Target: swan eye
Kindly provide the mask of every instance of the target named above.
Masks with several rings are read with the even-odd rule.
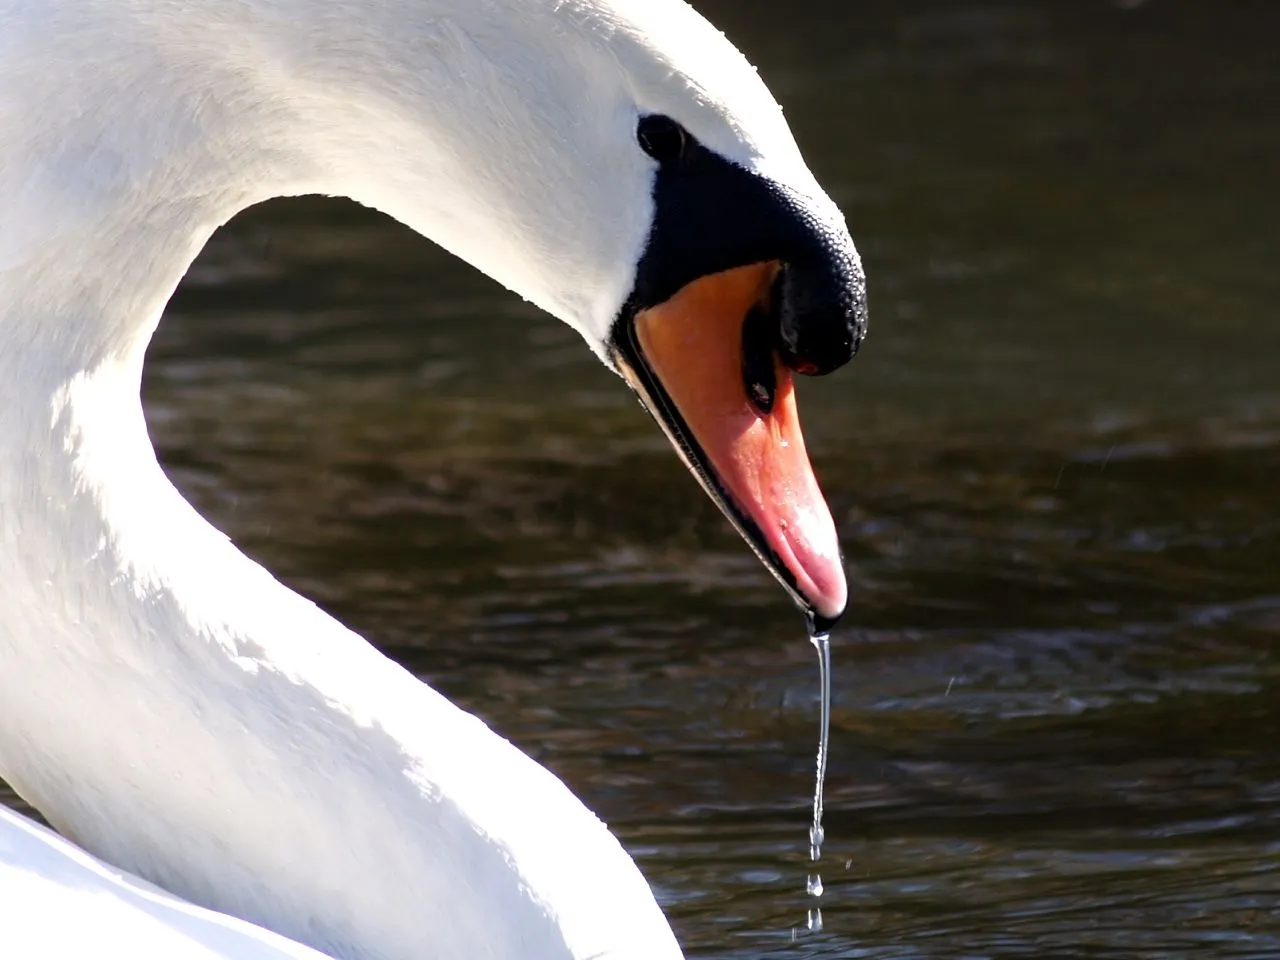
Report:
[[[688,135],[682,126],[668,117],[661,115],[650,115],[640,118],[637,128],[637,139],[640,146],[648,155],[664,165],[676,162],[681,159],[686,147]]]

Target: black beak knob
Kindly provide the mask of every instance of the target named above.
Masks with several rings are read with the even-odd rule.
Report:
[[[786,263],[776,278],[773,292],[778,308],[779,353],[783,363],[796,372],[807,375],[826,375],[851,360],[865,336],[867,325],[866,282],[860,263],[842,251],[831,250],[816,263]]]

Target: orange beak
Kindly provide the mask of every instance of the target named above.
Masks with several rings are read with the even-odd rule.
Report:
[[[818,626],[829,626],[843,613],[847,600],[847,586],[834,524],[807,457],[797,413],[792,372],[780,363],[767,333],[756,333],[759,306],[767,301],[778,264],[762,262],[694,280],[661,305],[636,313],[630,347],[618,359],[623,373],[705,489],[799,605]]]

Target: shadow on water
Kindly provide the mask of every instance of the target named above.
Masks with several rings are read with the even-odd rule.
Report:
[[[803,933],[806,826],[817,711],[812,651],[780,593],[693,485],[642,412],[571,334],[387,221],[337,202],[278,202],[248,213],[215,238],[180,291],[152,349],[146,394],[154,436],[175,482],[250,553],[553,767],[616,827],[656,885],[692,957],[1264,957],[1280,955],[1280,522],[1276,509],[1280,454],[1277,179],[1280,7],[1260,2],[984,3],[707,0],[702,6],[762,65],[818,172],[846,209],[872,280],[872,339],[851,369],[801,388],[816,459],[841,527],[854,582],[854,612],[835,638],[836,685],[824,859],[824,933]]]

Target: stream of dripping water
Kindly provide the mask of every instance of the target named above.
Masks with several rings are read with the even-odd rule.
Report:
[[[829,635],[825,633],[811,633],[810,639],[818,653],[820,674],[821,713],[812,824],[810,830],[810,857],[812,869],[807,878],[807,892],[814,898],[822,897],[823,884],[817,865],[820,861],[824,832],[822,824],[824,788],[827,766],[830,718],[831,688],[831,664]],[[808,910],[808,929],[815,932],[822,930],[823,921],[820,908],[814,907]]]

